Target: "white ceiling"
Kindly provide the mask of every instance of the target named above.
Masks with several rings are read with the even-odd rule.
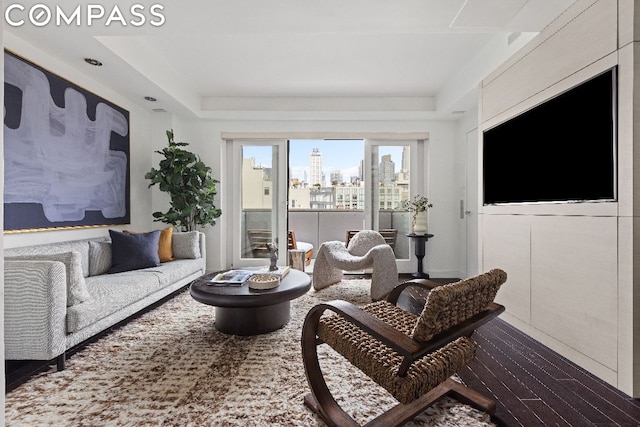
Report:
[[[444,112],[467,107],[469,95],[480,79],[514,50],[508,43],[522,34],[520,40],[528,40],[576,0],[274,0],[161,0],[152,2],[101,1],[108,14],[117,4],[127,21],[133,18],[129,10],[131,3],[162,4],[163,26],[122,26],[118,21],[106,27],[104,18],[86,26],[86,9],[82,9],[82,26],[37,26],[27,23],[19,27],[5,26],[7,47],[11,49],[12,36],[23,40],[86,72],[100,82],[149,108],[186,111],[200,117],[215,117],[215,110],[302,109],[317,110],[330,109],[323,100],[337,98],[352,101],[353,108],[361,108],[353,100],[388,100],[381,109],[412,109]],[[58,4],[67,14],[83,1],[59,0],[34,2],[49,5],[53,11]],[[92,68],[81,60],[86,57],[98,58],[104,67]],[[141,100],[147,94],[159,101],[152,104]]]

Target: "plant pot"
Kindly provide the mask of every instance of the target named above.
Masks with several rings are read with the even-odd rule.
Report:
[[[428,212],[424,211],[414,213],[413,224],[413,233],[417,235],[425,235],[427,232],[427,213]]]

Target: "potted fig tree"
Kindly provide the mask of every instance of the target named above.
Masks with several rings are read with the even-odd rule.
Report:
[[[211,168],[205,165],[199,156],[184,149],[189,144],[184,142],[175,142],[173,130],[168,130],[166,134],[168,139],[168,146],[157,152],[163,156],[157,169],[153,168],[145,174],[145,178],[151,181],[149,188],[157,184],[160,190],[169,194],[170,198],[170,207],[167,212],[153,212],[154,221],[162,222],[173,225],[179,231],[193,231],[198,226],[214,225],[216,218],[220,217],[222,212],[215,204],[216,186],[219,181],[213,178]]]

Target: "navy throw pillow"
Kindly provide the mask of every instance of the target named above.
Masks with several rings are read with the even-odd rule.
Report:
[[[124,233],[113,230],[109,230],[112,243],[112,265],[108,272],[109,274],[157,266],[160,265],[158,253],[158,247],[160,235],[160,230],[147,233],[134,234]]]

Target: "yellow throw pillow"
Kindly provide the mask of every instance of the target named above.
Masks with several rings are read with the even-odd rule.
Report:
[[[175,259],[173,255],[172,244],[172,240],[173,226],[161,230],[160,237],[159,236],[158,255],[161,263],[165,262],[174,261]],[[138,234],[141,232],[136,232],[127,230],[123,230],[124,233]]]
[[[161,231],[159,242],[158,254],[161,262],[167,262],[175,260],[172,249],[172,237],[173,227],[167,227]]]

